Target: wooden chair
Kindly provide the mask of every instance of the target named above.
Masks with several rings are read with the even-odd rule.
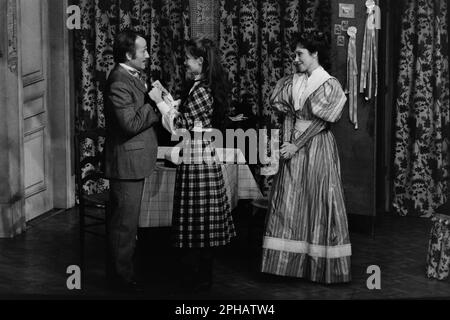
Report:
[[[86,234],[90,234],[101,237],[105,239],[105,254],[107,251],[107,230],[106,226],[107,220],[107,214],[109,199],[109,191],[96,194],[89,194],[84,190],[83,185],[88,181],[96,181],[104,177],[103,172],[98,166],[103,164],[102,155],[88,156],[81,158],[83,154],[82,144],[87,138],[97,142],[99,138],[105,136],[104,130],[98,129],[97,130],[78,132],[75,136],[75,163],[76,185],[76,193],[78,204],[79,224],[80,266],[83,274],[85,263],[85,242]],[[88,169],[83,172],[83,169],[87,163],[94,163],[97,167]]]

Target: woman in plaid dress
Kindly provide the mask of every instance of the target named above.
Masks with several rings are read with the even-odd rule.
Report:
[[[211,286],[213,248],[227,245],[235,235],[235,231],[220,164],[214,163],[215,156],[214,151],[208,152],[210,156],[205,158],[205,148],[209,147],[210,141],[203,139],[201,131],[210,128],[222,128],[228,107],[227,86],[226,74],[216,57],[215,49],[212,42],[207,39],[194,40],[189,41],[186,46],[186,79],[193,83],[188,95],[181,104],[178,110],[163,101],[161,91],[156,87],[150,92],[150,96],[156,103],[163,116],[164,127],[173,134],[181,133],[179,130],[188,130],[191,137],[189,148],[183,147],[183,161],[177,168],[175,187],[173,216],[174,246],[183,249],[185,266],[188,270],[186,278],[195,282],[190,284]]]

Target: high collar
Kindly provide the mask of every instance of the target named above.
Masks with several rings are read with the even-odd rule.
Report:
[[[135,69],[121,63],[119,63],[116,67],[122,74],[131,79],[138,89],[139,89],[144,92],[148,92],[148,87],[146,83],[142,80],[141,79],[139,71]],[[133,76],[131,69],[134,69],[136,73]]]
[[[122,63],[118,64],[132,75],[134,76],[139,75],[142,73],[138,70],[132,67],[127,65],[127,64]]]
[[[323,67],[319,65],[311,72],[310,76],[308,72],[305,72],[305,74],[309,77],[314,76],[312,75],[318,72],[318,71],[323,70]]]

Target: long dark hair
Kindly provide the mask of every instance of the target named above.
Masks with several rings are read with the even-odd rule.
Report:
[[[201,57],[203,58],[202,72],[204,76],[202,83],[204,86],[210,88],[214,99],[212,123],[213,127],[223,131],[226,125],[226,120],[229,114],[230,108],[230,85],[227,73],[224,69],[218,57],[216,48],[213,42],[206,38],[199,38],[197,39],[188,40],[185,45],[186,53],[197,59]]]

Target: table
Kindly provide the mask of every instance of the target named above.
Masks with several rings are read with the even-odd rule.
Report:
[[[173,202],[176,168],[168,167],[159,162],[152,175],[145,180],[141,206],[141,212],[139,222],[139,227],[143,228],[150,227],[167,227],[171,226],[172,218]],[[245,158],[239,149],[225,149],[217,148],[216,150],[222,170],[228,199],[231,209],[236,209],[239,199],[263,199],[263,196],[248,166],[245,162]],[[162,159],[167,158],[167,154],[171,152],[172,148],[168,147],[160,147],[158,150],[158,159]]]

